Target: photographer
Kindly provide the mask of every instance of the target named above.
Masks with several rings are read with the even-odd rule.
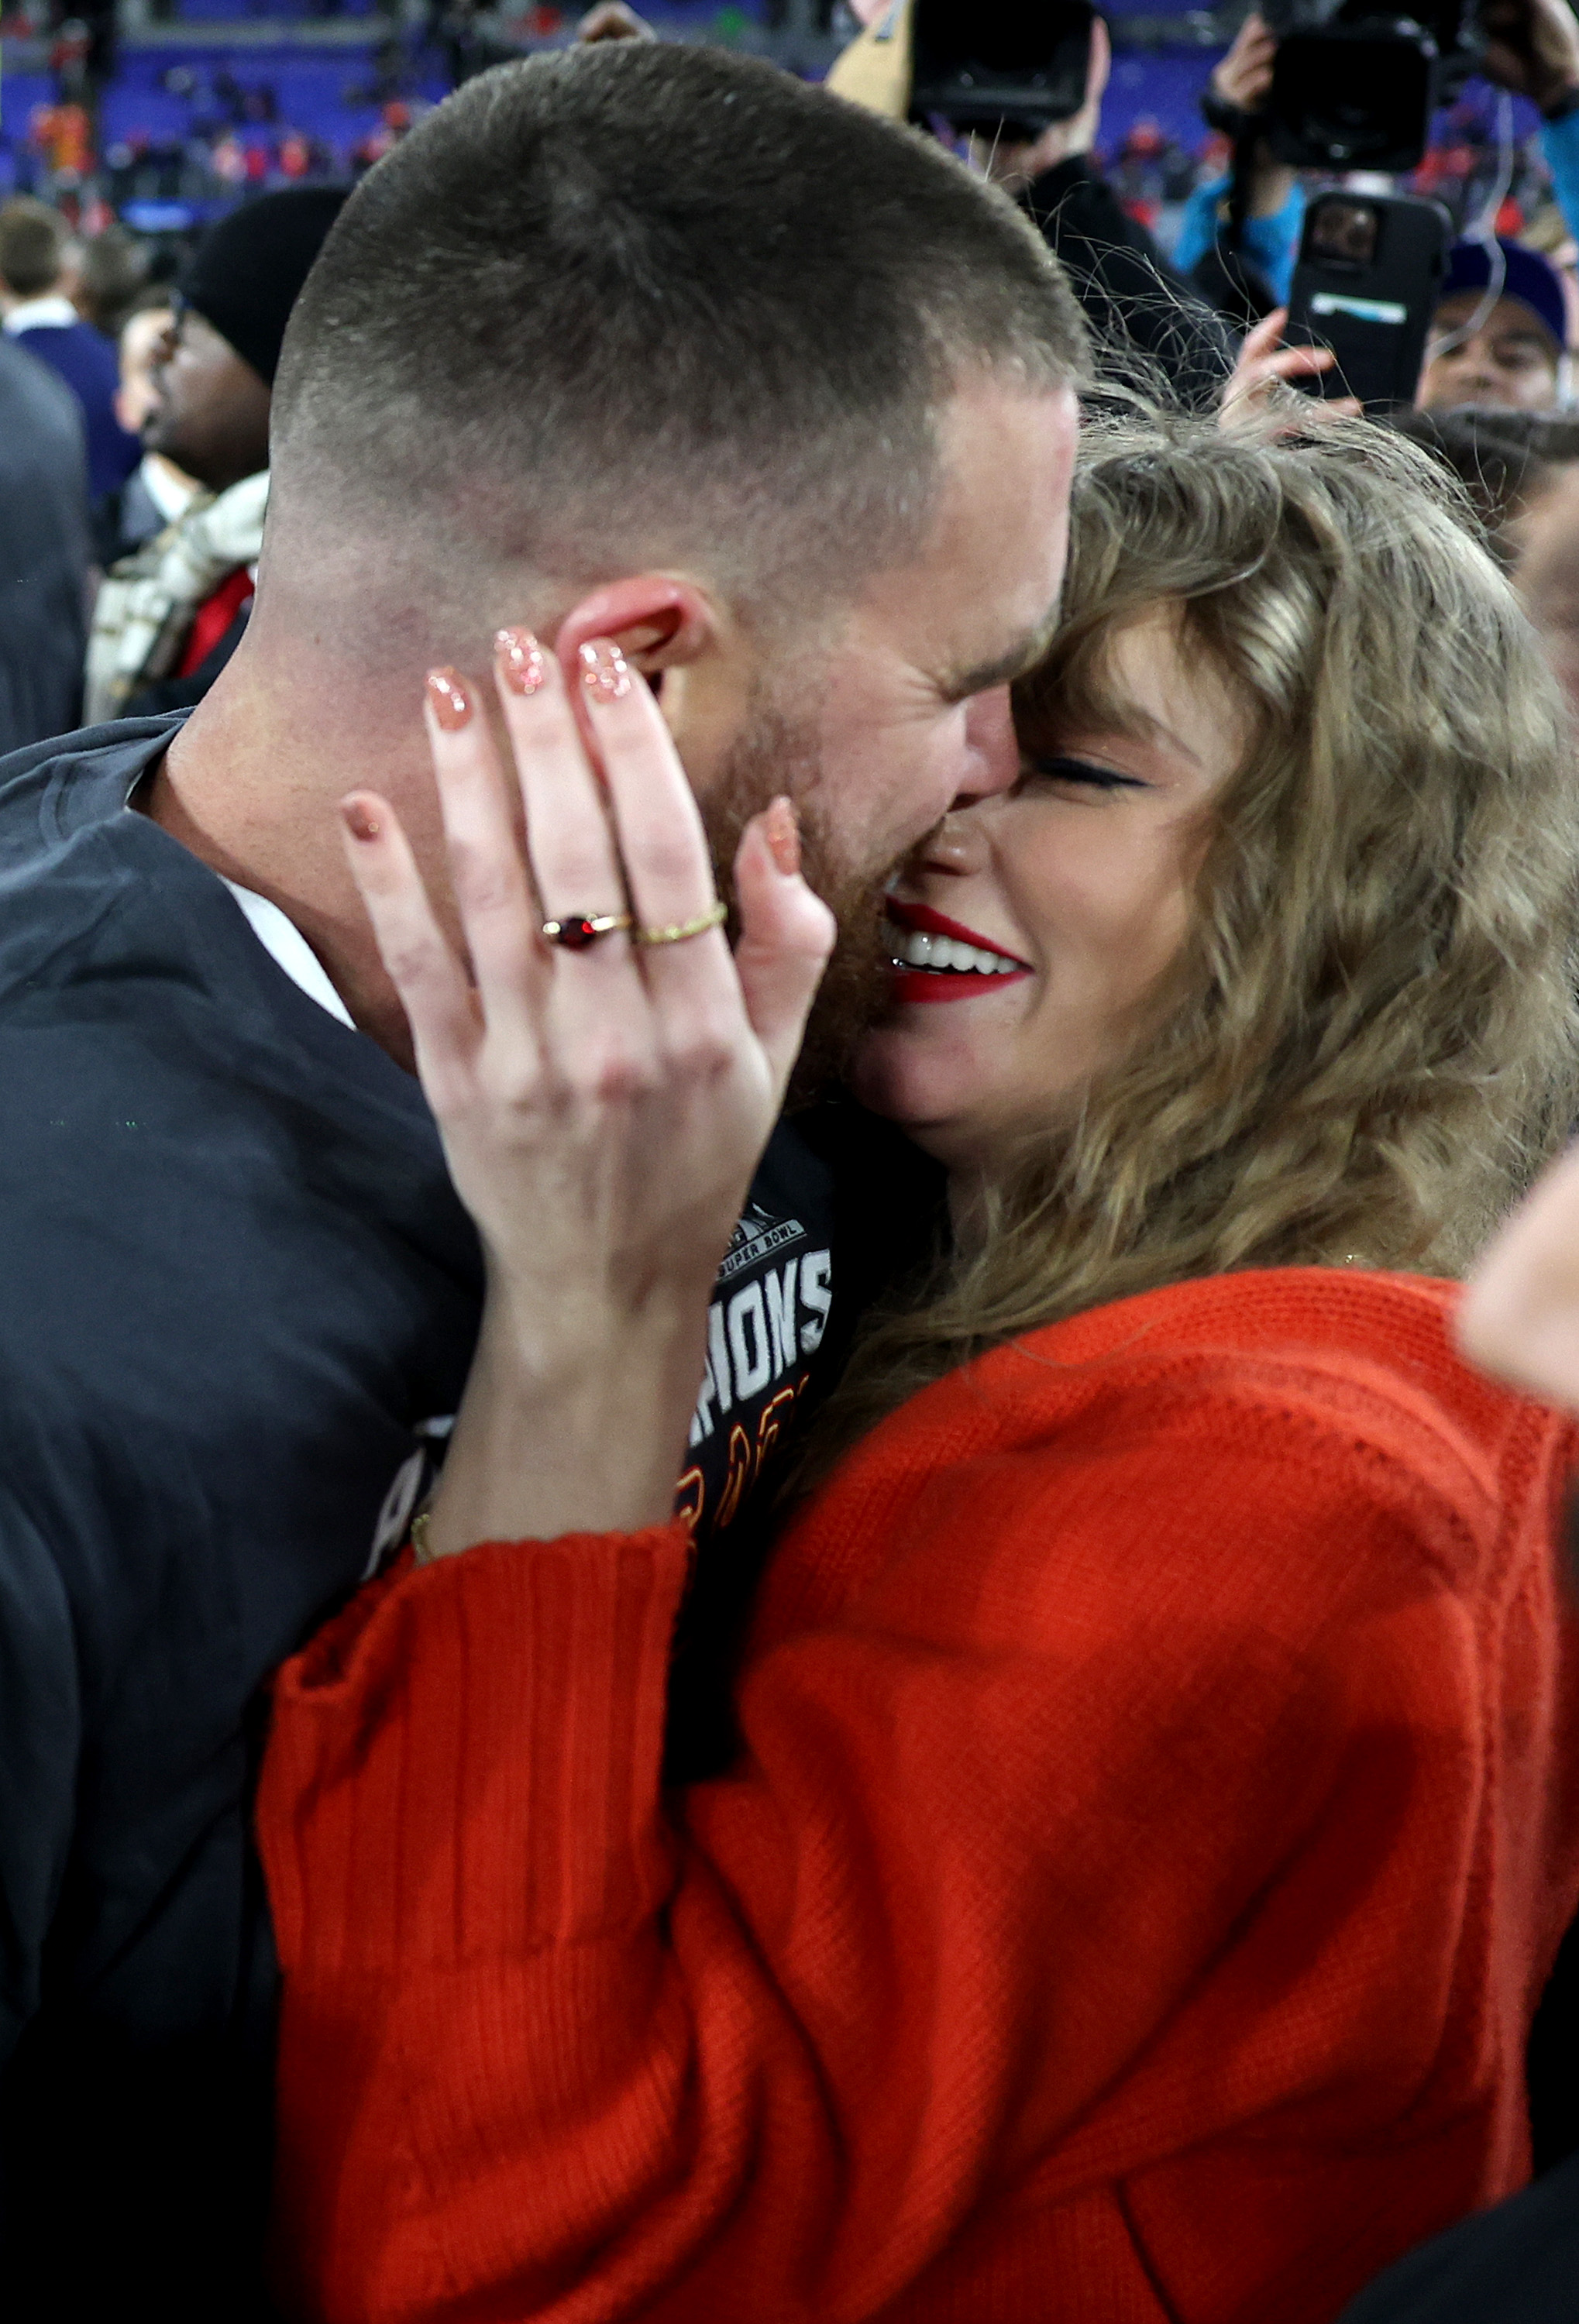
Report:
[[[1287,304],[1304,220],[1306,199],[1297,171],[1274,160],[1265,136],[1257,138],[1250,156],[1248,195],[1236,254],[1227,232],[1231,225],[1232,174],[1200,185],[1187,200],[1175,252],[1175,265],[1217,303],[1222,303],[1223,276],[1238,257],[1238,269],[1256,304],[1262,287],[1270,294],[1260,312]],[[1249,123],[1262,113],[1271,83],[1278,39],[1253,9],[1212,75],[1204,108],[1211,124],[1231,134],[1243,134]]]
[[[923,117],[949,122],[975,168],[1003,188],[1026,211],[1065,270],[1098,343],[1102,368],[1155,397],[1204,410],[1214,407],[1233,368],[1233,337],[1220,315],[1166,259],[1144,226],[1126,212],[1093,154],[1112,58],[1106,25],[1092,17],[1082,101],[1062,117],[1046,122],[1045,83],[1034,88],[1019,61],[1006,74],[1023,87],[1027,117],[991,118],[982,105],[968,122],[947,103],[914,101],[913,40],[927,37],[925,17],[917,36],[918,0],[891,0],[835,63],[826,84],[832,92],[895,119]],[[1013,47],[1018,28],[989,17],[979,33],[985,51]],[[1048,52],[1057,46],[1057,26],[1048,23]]]
[[[1233,349],[1224,323],[1165,258],[1147,229],[1127,213],[1102,174],[1093,152],[1112,60],[1107,28],[1099,17],[1093,23],[1085,102],[1076,114],[1046,128],[1032,141],[973,133],[968,141],[973,163],[1015,196],[1065,268],[1098,342],[1116,357],[1115,369],[1156,391],[1160,373],[1177,398],[1193,409],[1214,405],[1233,366]]]

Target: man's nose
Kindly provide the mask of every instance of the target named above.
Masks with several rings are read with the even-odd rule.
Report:
[[[916,872],[967,876],[983,871],[988,860],[988,837],[983,827],[983,817],[956,808],[947,813],[917,847],[910,868]]]
[[[1005,685],[974,696],[966,706],[965,728],[967,767],[957,798],[960,805],[1002,793],[1011,788],[1018,778],[1020,754],[1013,725],[1010,688]]]

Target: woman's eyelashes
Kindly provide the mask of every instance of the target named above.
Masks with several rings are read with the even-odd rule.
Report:
[[[1072,755],[1056,754],[1048,756],[1028,756],[1025,761],[1025,777],[1078,785],[1108,792],[1126,788],[1142,789],[1151,788],[1145,781],[1105,765]]]

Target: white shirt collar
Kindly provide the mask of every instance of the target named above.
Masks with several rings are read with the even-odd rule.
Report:
[[[3,328],[11,337],[36,327],[60,327],[78,324],[81,318],[69,300],[61,294],[47,294],[21,303],[5,314]]]
[[[196,486],[178,481],[170,467],[155,455],[145,455],[139,466],[139,477],[155,509],[166,524],[171,523],[183,514],[195,495]]]
[[[311,947],[286,914],[272,901],[218,875],[251,925],[254,934],[288,976],[313,1001],[347,1027],[356,1029],[347,1009]]]

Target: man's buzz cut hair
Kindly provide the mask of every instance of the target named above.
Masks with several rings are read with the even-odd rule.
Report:
[[[1005,374],[1033,392],[1084,376],[1086,337],[1077,304],[1041,238],[1011,202],[923,134],[894,125],[764,64],[697,47],[632,42],[593,46],[489,70],[443,104],[366,177],[330,232],[291,320],[273,399],[275,491],[343,521],[442,529],[448,549],[584,585],[651,567],[702,571],[751,622],[847,602],[864,575],[903,562],[923,538],[937,478],[937,411],[971,374]]]

